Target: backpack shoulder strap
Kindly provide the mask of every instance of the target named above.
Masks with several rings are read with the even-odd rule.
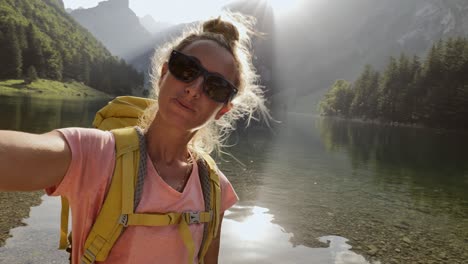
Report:
[[[208,154],[203,154],[201,160],[197,163],[199,167],[199,172],[205,204],[205,210],[211,213],[211,221],[205,224],[205,225],[202,243],[199,253],[199,263],[204,263],[204,258],[211,244],[212,240],[216,237],[220,223],[221,191],[219,181],[219,173],[218,175],[216,164],[212,158]]]
[[[132,196],[129,192],[133,192],[134,185],[131,181],[135,178],[136,172],[135,168],[137,167],[146,172],[146,159],[142,162],[142,166],[138,166],[141,146],[146,144],[141,142],[134,128],[129,127],[127,128],[112,130],[115,138],[116,146],[116,167],[120,168],[115,171],[110,185],[121,186],[122,182],[122,177],[115,181],[118,183],[112,184],[115,178],[116,172],[118,170],[120,176],[124,166],[131,177],[127,177],[127,180],[132,184],[129,184],[130,191],[127,191],[124,195],[128,198],[122,199],[128,201],[124,204],[120,205],[116,207],[119,212],[122,205],[123,205],[128,209],[126,210],[133,210],[133,206],[131,209],[127,208],[131,207],[131,202],[138,202],[141,196],[142,184],[142,179],[138,179],[136,195]],[[69,216],[69,202],[67,198],[61,195],[61,211],[60,238],[59,249],[67,249],[69,246],[70,239],[67,240]],[[121,196],[115,197],[114,196],[109,200],[117,200],[122,201]],[[138,178],[144,177],[144,174],[138,172]],[[146,153],[146,146],[143,146],[144,153]],[[123,166],[124,162],[128,165]],[[117,164],[122,164],[118,167]],[[89,235],[87,240],[89,240]]]
[[[123,216],[126,214],[131,214],[134,210],[134,204],[135,182],[138,169],[138,163],[140,158],[139,147],[139,139],[135,128],[130,127],[121,129],[111,130],[115,137],[116,147],[116,163],[110,186],[101,210],[86,239],[84,254],[81,259],[81,263],[87,264],[105,260],[113,246],[125,227],[122,223],[128,221]],[[117,223],[116,219],[120,220]]]
[[[68,233],[69,212],[69,203],[68,199],[64,196],[61,196],[61,211],[60,232],[60,236],[59,249],[65,250],[69,246],[67,237]]]

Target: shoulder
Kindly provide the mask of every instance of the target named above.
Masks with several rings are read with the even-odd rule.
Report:
[[[101,144],[111,143],[115,142],[112,133],[109,131],[105,131],[97,129],[91,128],[69,127],[71,128],[64,128],[56,130],[63,135],[67,142],[72,143],[79,142],[81,143],[92,142],[94,143],[101,142]]]
[[[67,128],[56,130],[62,134],[69,146],[72,154],[72,163],[86,165],[85,167],[96,164],[96,166],[103,162],[111,162],[115,154],[115,140],[113,134],[109,131],[103,131],[98,129],[86,128],[79,128],[75,127],[73,128]]]
[[[219,166],[215,166],[215,168],[213,168],[218,176],[221,190],[221,212],[223,212],[233,206],[239,199],[231,183],[226,176],[218,167]]]
[[[107,177],[111,175],[115,161],[115,141],[111,132],[88,128],[81,128],[73,127],[55,130],[61,134],[67,143],[71,151],[71,161],[66,174],[61,183],[57,186],[48,189],[47,192],[54,195],[64,195],[69,198],[84,192],[82,187],[87,186],[85,190],[93,192],[98,188],[105,185],[107,181]]]
[[[220,170],[218,166],[216,166],[215,169],[216,174],[218,175],[220,184],[222,188],[226,186],[227,185],[231,185],[230,181],[229,180],[225,174]]]

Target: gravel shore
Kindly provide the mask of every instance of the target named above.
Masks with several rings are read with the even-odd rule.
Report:
[[[12,228],[23,225],[22,220],[23,219],[29,216],[30,211],[30,207],[38,205],[41,203],[41,197],[45,193],[42,191],[37,191],[35,192],[0,192],[0,247],[4,246],[6,239],[10,238],[9,232]]]

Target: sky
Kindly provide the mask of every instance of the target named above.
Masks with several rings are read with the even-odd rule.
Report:
[[[172,24],[190,22],[201,20],[217,16],[220,12],[221,8],[234,0],[199,0],[195,1],[189,0],[130,0],[130,8],[140,17],[150,14],[156,21],[167,22]],[[292,8],[299,0],[267,0],[273,7],[275,14],[279,14]],[[88,8],[97,6],[97,4],[104,0],[63,0],[65,7],[75,9],[79,7]]]

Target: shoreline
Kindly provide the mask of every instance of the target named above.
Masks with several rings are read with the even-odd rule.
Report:
[[[1,191],[0,194],[0,247],[3,247],[5,245],[5,241],[10,237],[10,230],[16,227],[20,226],[24,226],[23,219],[29,217],[31,207],[39,205],[42,201],[41,198],[44,194],[44,191],[24,192],[5,192]]]
[[[445,132],[464,133],[468,133],[468,130],[462,129],[458,129],[439,127],[432,127],[426,126],[422,124],[412,123],[387,122],[384,122],[377,119],[372,119],[352,118],[348,118],[337,116],[318,115],[320,114],[316,115],[320,118],[324,118],[333,119],[350,122],[357,123],[377,125],[381,126],[394,127],[408,128],[423,129]]]
[[[28,96],[46,98],[68,98],[70,99],[111,98],[114,97],[110,95],[75,81],[61,82],[52,80],[40,79],[29,84],[24,83],[24,80],[0,80],[0,95],[7,96]]]

